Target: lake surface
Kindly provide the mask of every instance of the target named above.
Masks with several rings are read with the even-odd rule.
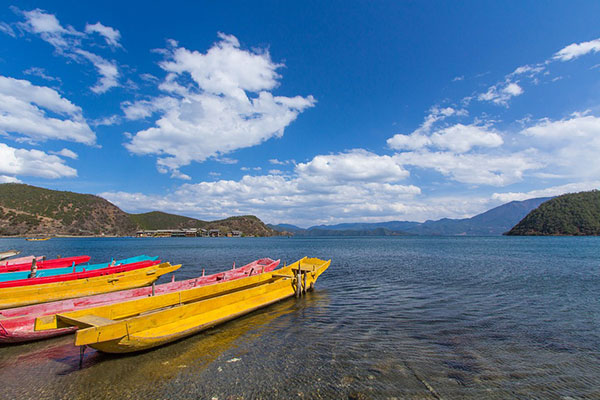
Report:
[[[276,238],[54,239],[44,242],[27,242],[22,239],[0,239],[0,249],[18,248],[24,253],[50,256],[88,254],[97,262],[143,254],[158,255],[162,260],[185,265],[175,275],[177,280],[198,276],[203,267],[209,274],[267,256],[289,264],[306,255],[333,260],[330,267],[320,278],[314,291],[300,300],[287,300],[181,341],[139,354],[124,356],[107,355],[87,349],[82,370],[78,368],[79,352],[70,336],[21,345],[0,347],[0,398],[65,399],[167,399],[310,398],[507,399],[600,399],[600,237],[423,237],[329,238]]]

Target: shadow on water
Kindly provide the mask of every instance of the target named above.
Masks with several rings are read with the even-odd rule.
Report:
[[[213,363],[237,363],[243,355],[245,346],[250,346],[264,334],[276,328],[270,326],[280,318],[290,318],[298,312],[297,318],[327,300],[325,296],[311,294],[299,302],[292,299],[285,300],[237,319],[167,345],[140,353],[118,355],[106,354],[90,349],[86,350],[83,367],[79,369],[79,349],[72,345],[73,335],[69,336],[10,347],[0,348],[3,356],[0,362],[0,382],[4,394],[17,398],[24,388],[19,378],[23,376],[36,376],[35,380],[27,383],[27,393],[38,392],[37,398],[54,398],[68,395],[74,398],[120,398],[129,394],[137,397],[154,398],[160,394],[163,387],[175,380],[187,370],[197,374]],[[225,360],[221,359],[226,352],[237,356]]]

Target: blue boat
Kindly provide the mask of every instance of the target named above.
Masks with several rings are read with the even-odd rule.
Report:
[[[141,255],[120,260],[112,261],[107,263],[95,264],[80,264],[75,266],[60,268],[54,268],[37,270],[36,277],[44,277],[62,275],[78,272],[96,270],[117,265],[127,264],[150,260],[154,261],[158,259],[158,257],[152,257],[145,255]],[[30,271],[18,271],[16,272],[12,272],[0,273],[0,282],[27,279],[30,277]]]

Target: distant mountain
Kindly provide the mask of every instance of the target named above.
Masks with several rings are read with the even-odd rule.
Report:
[[[559,196],[540,205],[539,207],[532,211],[507,233],[507,235],[600,235],[600,191],[596,190],[593,191],[567,194]]]
[[[379,228],[387,229],[393,231],[404,231],[415,227],[421,224],[417,222],[403,221],[388,221],[390,222],[370,223],[345,223],[334,225],[323,225],[313,226],[309,228],[309,230],[316,229],[339,230],[371,230]]]
[[[156,211],[140,214],[129,214],[103,198],[93,195],[51,190],[28,185],[8,183],[10,184],[0,184],[0,235],[112,235],[121,236],[134,234],[139,229],[166,229],[189,228],[220,229],[223,233],[233,230],[242,231],[244,235],[265,236],[279,235],[279,232],[267,227],[261,220],[254,216],[237,216],[215,221],[204,221],[188,217]]]
[[[364,229],[360,230],[356,230],[348,229],[350,230],[330,229],[312,228],[300,231],[294,233],[295,236],[397,236],[410,235],[406,233],[399,231],[394,231],[384,228]]]
[[[304,231],[305,229],[289,224],[279,224],[275,225],[271,224],[267,224],[267,228],[268,227],[279,232],[288,232],[292,233],[297,232]]]
[[[488,236],[501,235],[509,230],[532,210],[536,208],[541,204],[552,198],[548,197],[546,198],[536,198],[523,201],[513,201],[494,208],[470,218],[460,219],[449,219],[445,218],[437,221],[427,221],[419,226],[406,230],[410,233],[424,235],[451,235]]]
[[[304,229],[288,224],[270,225],[274,230],[286,231],[298,236],[330,236],[334,235],[343,236],[390,235],[472,235],[491,236],[500,235],[509,230],[532,210],[551,198],[547,197],[531,199],[523,201],[513,201],[492,209],[470,218],[460,219],[450,219],[446,218],[434,221],[427,221],[423,223],[407,221],[393,221],[377,223],[347,223],[332,225],[319,225]]]

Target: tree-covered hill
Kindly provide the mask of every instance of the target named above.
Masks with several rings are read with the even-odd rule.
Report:
[[[242,231],[244,235],[265,236],[272,236],[280,234],[268,227],[256,216],[238,216],[216,221],[204,221],[188,217],[156,211],[140,214],[129,214],[103,198],[93,195],[51,190],[28,185],[8,183],[0,185],[0,235],[103,235],[131,235],[140,229],[166,229],[189,228],[219,229],[224,233],[234,230]]]
[[[536,209],[532,211],[507,233],[507,235],[600,235],[600,191],[594,190],[595,191],[566,194],[552,199],[542,204]]]
[[[124,235],[129,234],[136,229],[136,225],[125,212],[103,198],[93,195],[51,190],[22,184],[7,183],[0,185],[0,235],[9,235],[61,234],[68,235]]]

